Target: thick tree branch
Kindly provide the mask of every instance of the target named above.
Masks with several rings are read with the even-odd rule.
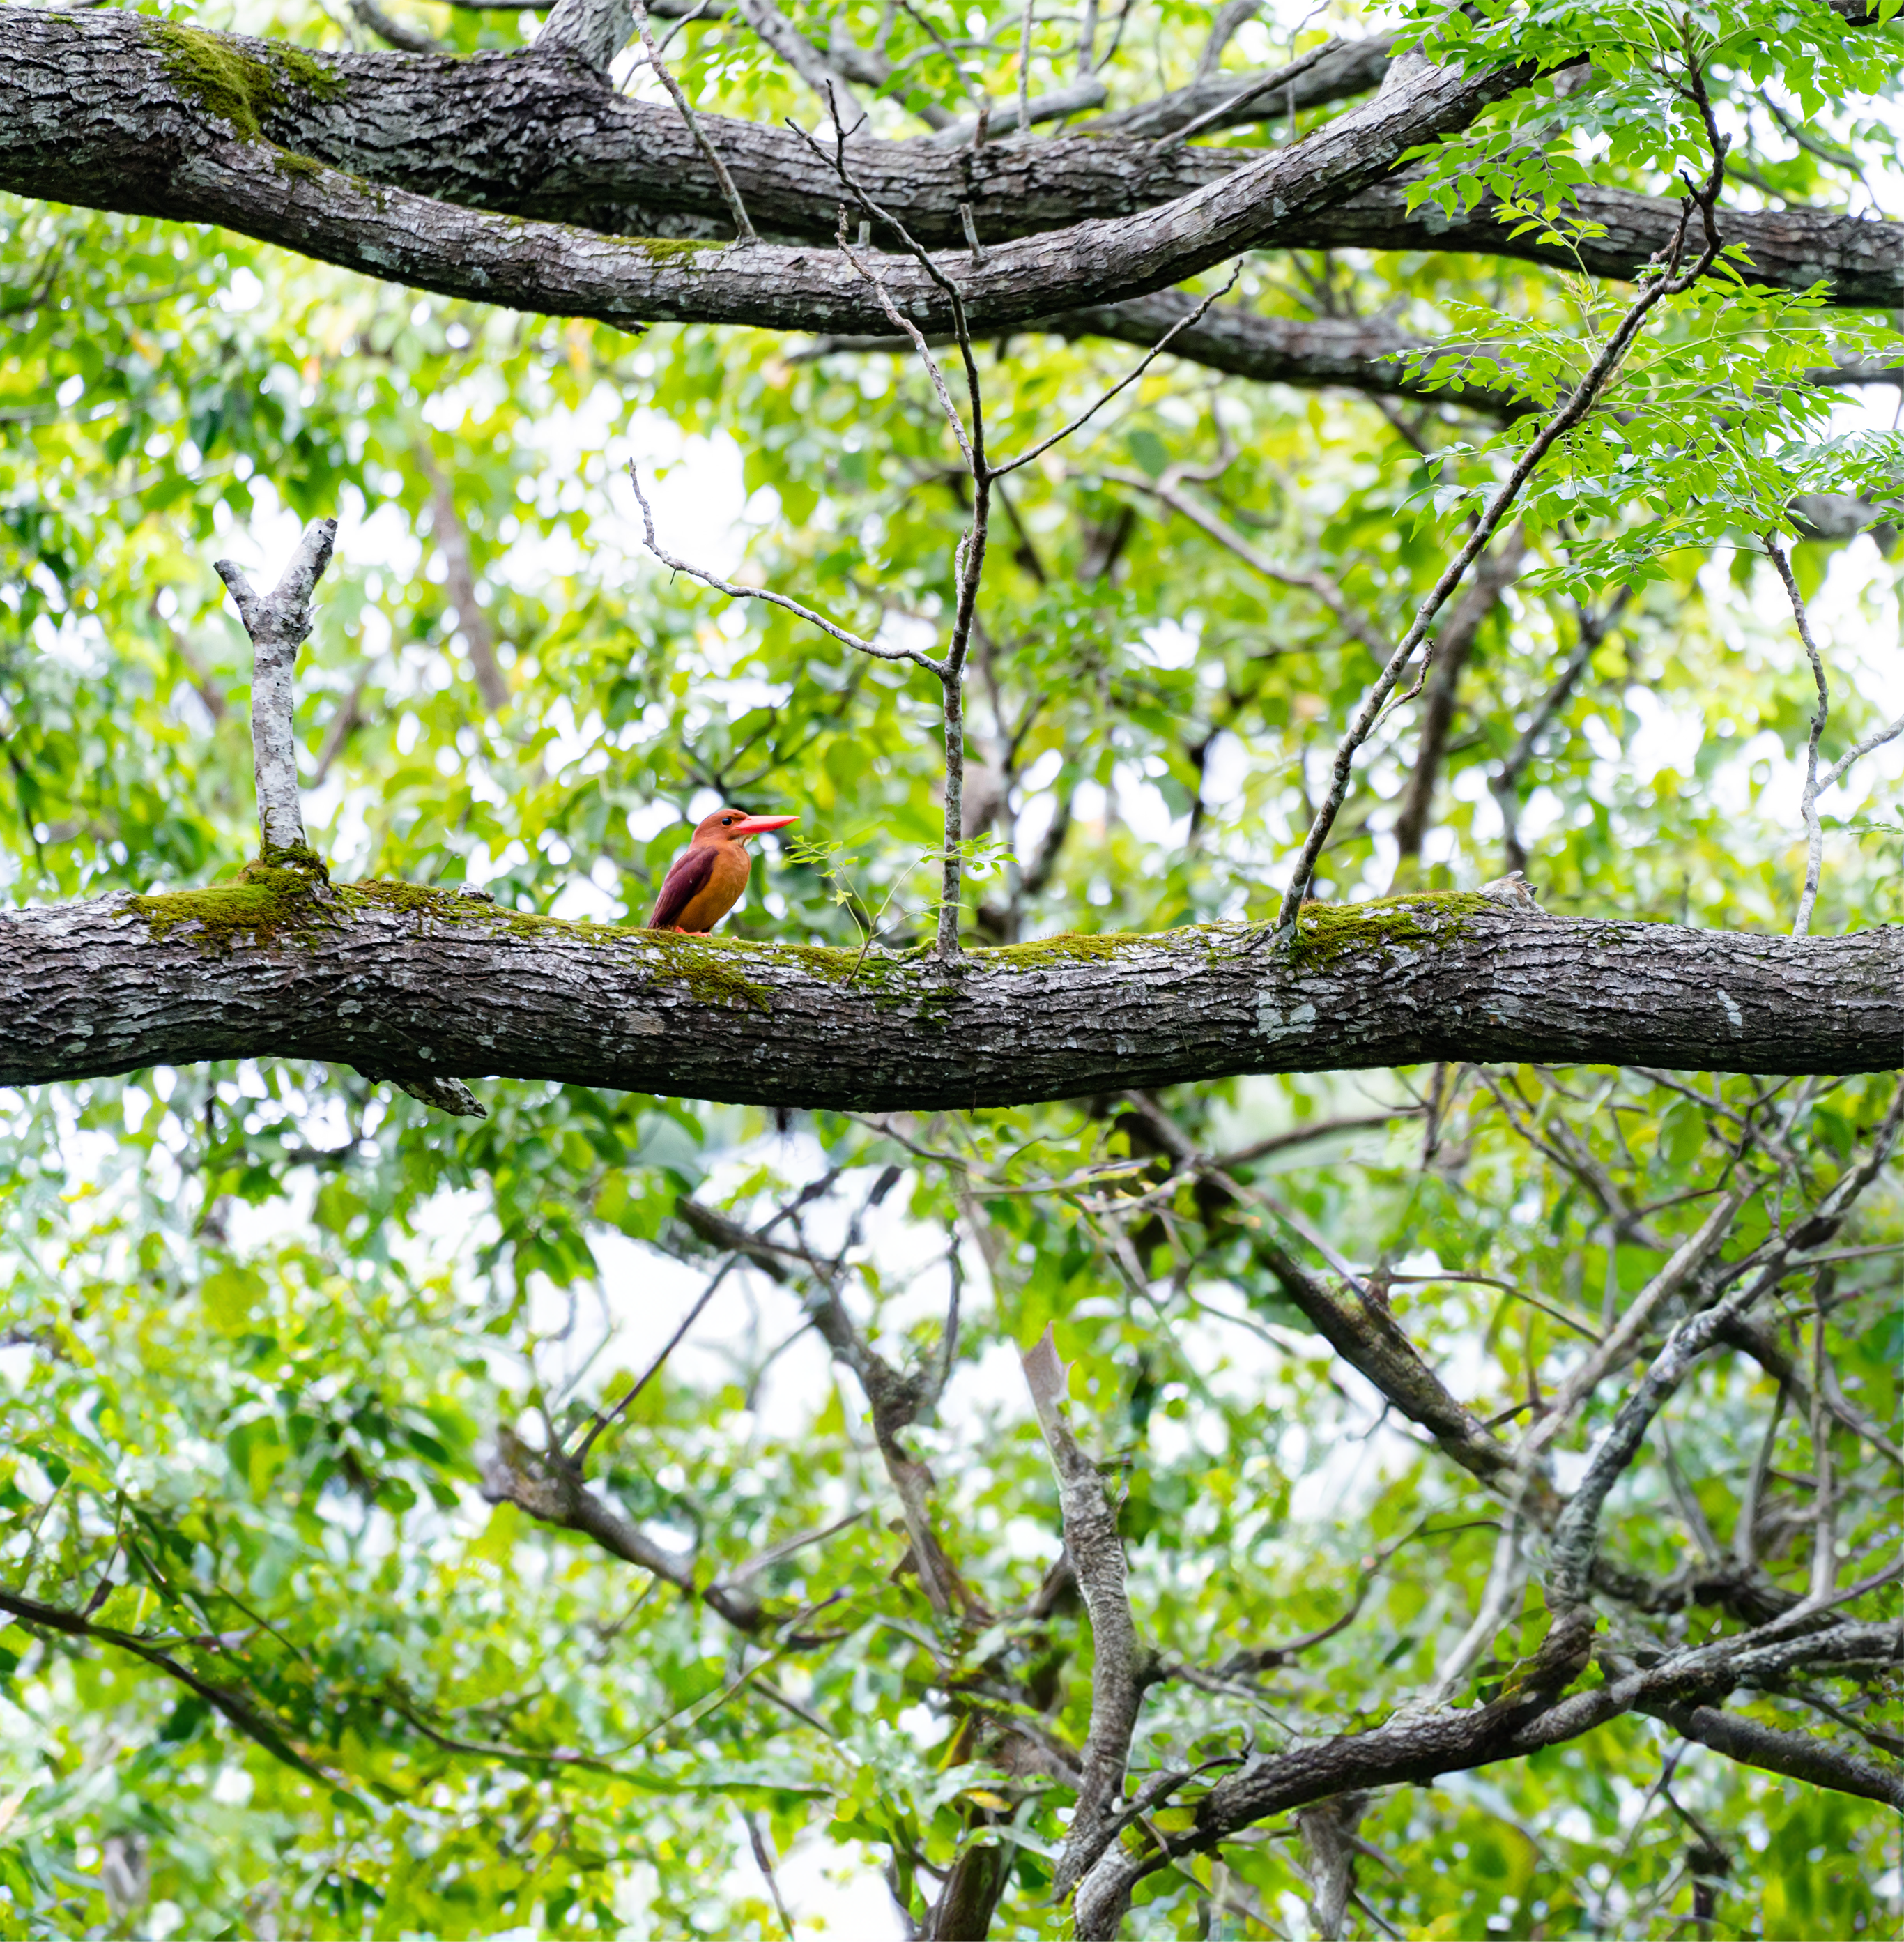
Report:
[[[1446,1061],[1638,1063],[1707,1071],[1841,1073],[1904,1067],[1904,930],[1799,939],[1513,913],[1474,897],[1306,912],[1294,955],[1244,952],[1243,930],[1057,940],[969,954],[960,969],[874,951],[849,979],[858,954],[558,921],[396,883],[337,887],[324,902],[244,882],[170,896],[115,899],[0,914],[0,1084],[23,1085],[236,1057],[310,1058],[390,1072],[536,1077],[715,1099],[876,1110],[1003,1104],[1252,1072],[1336,1070]]]
[[[263,136],[249,101],[219,94],[215,112],[180,88],[168,72],[163,44],[141,38],[126,50],[127,85],[95,102],[47,62],[18,61],[0,70],[0,187],[138,213],[216,222],[316,257],[449,295],[628,326],[663,320],[751,323],[769,327],[857,331],[885,327],[887,313],[865,275],[840,254],[778,247],[654,246],[546,223],[517,222],[291,158]],[[1407,84],[1361,106],[1290,149],[1267,152],[1228,178],[1153,209],[1006,243],[953,264],[970,328],[992,330],[1072,303],[1114,301],[1168,286],[1263,241],[1296,216],[1339,201],[1389,172],[1407,148],[1462,127],[1520,79],[1514,70],[1466,76],[1428,69]],[[898,311],[923,328],[949,328],[954,320],[946,276],[900,254],[880,262],[878,281]],[[27,76],[20,100],[5,77]]]
[[[106,12],[78,17],[13,7],[5,15],[11,60],[0,68],[0,185],[59,201],[222,222],[321,258],[455,295],[627,325],[666,318],[885,334],[865,286],[828,257],[829,277],[802,253],[614,245],[586,234],[486,224],[476,207],[581,222],[598,228],[725,234],[732,208],[673,109],[622,99],[553,47],[464,61],[300,52],[294,72],[275,46]],[[968,213],[989,243],[1068,225],[1105,230],[1004,261],[988,250],[990,286],[972,291],[972,326],[988,330],[1055,311],[1055,327],[1152,343],[1177,315],[1107,311],[1134,284],[1156,289],[1234,246],[1184,253],[1180,234],[1153,249],[1129,225],[1150,211],[1266,166],[1260,151],[1173,149],[1109,136],[935,151],[906,142],[854,141],[854,179],[929,246],[962,244]],[[1311,197],[1271,182],[1246,231],[1258,245],[1465,249],[1542,257],[1533,238],[1514,238],[1485,206],[1450,221],[1431,208],[1409,214],[1400,185],[1358,174]],[[1724,240],[1746,244],[1762,281],[1793,289],[1827,279],[1838,302],[1904,304],[1904,226],[1788,210],[1722,216]],[[1173,345],[1177,354],[1239,375],[1427,396],[1376,346],[1340,344],[1340,326],[1300,326],[1228,310],[1208,316]],[[764,233],[819,239],[835,221],[837,181],[792,131],[699,116]],[[1596,274],[1627,276],[1670,239],[1677,212],[1670,202],[1586,187],[1578,207],[1608,233],[1584,247]],[[1289,167],[1319,155],[1374,103],[1289,151]],[[1457,383],[1449,400],[1505,412],[1517,401]],[[255,130],[271,148],[246,155],[222,138]],[[366,181],[415,191],[430,201],[394,201]]]

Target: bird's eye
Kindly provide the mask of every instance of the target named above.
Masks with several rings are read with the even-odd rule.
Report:
[[[724,827],[731,825],[734,819],[733,816],[723,816],[722,822]]]

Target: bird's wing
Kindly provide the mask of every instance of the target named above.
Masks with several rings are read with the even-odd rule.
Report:
[[[713,871],[717,852],[712,846],[694,846],[678,857],[667,875],[648,924],[648,928],[666,929],[675,927],[690,902],[708,884]]]

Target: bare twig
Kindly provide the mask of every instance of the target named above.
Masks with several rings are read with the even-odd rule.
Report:
[[[1789,1394],[1788,1385],[1780,1382],[1748,1479],[1746,1493],[1739,1506],[1732,1543],[1733,1555],[1741,1568],[1750,1570],[1756,1559],[1756,1527],[1765,1487],[1772,1463],[1778,1429]]]
[[[1153,142],[1148,154],[1154,159],[1210,127],[1218,125],[1260,97],[1293,82],[1344,44],[1339,37],[1333,36],[1323,44],[1281,69],[1258,76],[1224,101],[1194,118],[1180,128],[1167,133]]]
[[[1521,1549],[1522,1521],[1519,1505],[1514,1505],[1501,1525],[1480,1603],[1473,1622],[1437,1670],[1437,1677],[1422,1696],[1424,1704],[1434,1708],[1446,1705],[1461,1688],[1469,1671],[1507,1621],[1524,1587],[1528,1572]]]
[[[791,69],[816,96],[829,104],[830,111],[842,106],[856,124],[863,125],[866,117],[846,77],[813,46],[770,0],[736,0],[738,8],[757,36]]]
[[[644,544],[650,554],[672,571],[682,573],[735,599],[761,601],[790,611],[856,651],[886,661],[911,663],[940,675],[941,665],[929,657],[910,649],[883,647],[857,636],[800,603],[770,589],[748,587],[730,582],[672,556],[659,546],[655,538],[652,511],[641,487],[635,463],[631,458],[626,467],[643,516]]]
[[[1024,0],[1016,90],[1017,126],[1020,132],[1027,131],[1030,126],[1029,100],[1030,70],[1036,0]]]
[[[1263,0],[1229,0],[1219,9],[1189,85],[1192,89],[1209,78],[1217,69],[1228,44],[1241,28],[1260,9]]]
[[[947,293],[966,384],[970,424],[963,421],[923,335],[893,304],[879,274],[856,256],[846,240],[844,206],[841,207],[838,247],[859,273],[869,282],[889,317],[913,342],[932,381],[942,411],[954,432],[973,484],[972,513],[954,556],[954,607],[946,652],[940,662],[927,662],[941,683],[945,770],[943,804],[941,878],[934,950],[941,962],[954,962],[960,954],[959,920],[963,894],[965,740],[962,682],[974,626],[988,539],[991,489],[995,475],[985,448],[982,390],[961,290],[896,218],[872,200],[846,166],[845,130],[835,109],[834,153],[830,156],[808,136],[809,145],[830,163],[843,186],[867,215],[886,222],[930,278]]]
[[[794,1930],[779,1888],[765,1831],[759,1815],[748,1810],[743,1814],[753,1856],[767,1886],[782,1931],[788,1942],[793,1942]]]
[[[1528,765],[1553,719],[1571,697],[1598,648],[1631,598],[1631,587],[1622,587],[1603,611],[1593,614],[1582,606],[1576,608],[1578,639],[1562,671],[1538,704],[1512,749],[1489,780],[1489,786],[1499,807],[1503,827],[1504,867],[1508,871],[1526,871],[1529,859],[1519,837],[1520,784]]]
[[[1243,268],[1239,260],[1224,286],[1204,298],[1194,309],[1177,320],[1129,372],[1069,423],[1020,455],[993,469],[993,478],[1003,477],[1031,462],[1082,427],[1102,408],[1137,380],[1180,332],[1193,326],[1215,302],[1234,287]]]
[[[467,639],[479,694],[485,709],[492,715],[501,712],[511,700],[507,682],[497,657],[494,640],[476,593],[474,565],[467,528],[457,509],[451,482],[437,464],[425,437],[418,437],[415,447],[419,467],[431,490],[433,536],[445,565],[446,588],[455,605],[459,628]]]
[[[1817,806],[1820,796],[1840,782],[1862,757],[1904,734],[1904,715],[1855,745],[1821,774],[1818,768],[1819,743],[1829,713],[1829,688],[1823,658],[1811,633],[1808,610],[1786,553],[1773,535],[1766,535],[1766,550],[1786,588],[1799,636],[1813,672],[1817,700],[1808,740],[1806,776],[1801,807],[1807,846],[1806,875],[1793,927],[1794,936],[1807,935],[1821,878],[1823,832]]]
[[[698,1319],[741,1257],[739,1251],[731,1253],[709,1279],[702,1292],[666,1343],[613,1407],[605,1414],[592,1411],[589,1426],[572,1454],[556,1453],[559,1460],[580,1476],[594,1446],[603,1433],[623,1417],[660,1370]]]
[[[1565,1429],[1580,1404],[1606,1376],[1631,1360],[1654,1316],[1724,1242],[1740,1210],[1758,1190],[1749,1182],[1725,1195],[1692,1236],[1688,1236],[1635,1299],[1608,1336],[1565,1380],[1551,1400],[1548,1414],[1530,1429],[1516,1460],[1529,1464]]]
[[[1768,1264],[1713,1306],[1690,1317],[1676,1327],[1590,1453],[1585,1475],[1556,1525],[1547,1594],[1550,1607],[1562,1613],[1578,1607],[1584,1600],[1601,1509],[1614,1484],[1636,1455],[1651,1420],[1697,1359],[1725,1334],[1728,1323],[1743,1316],[1789,1271],[1789,1258],[1798,1238],[1809,1231],[1829,1233],[1888,1161],[1904,1119],[1904,1081],[1901,1081],[1864,1159],[1844,1172],[1808,1221],[1774,1252]]]
[[[681,86],[666,63],[654,37],[644,0],[632,0],[635,22],[647,55],[648,63],[680,114],[694,143],[714,173],[736,228],[737,240],[744,246],[759,240],[737,188],[726,164],[706,134]]]
[[[1837,1585],[1835,1482],[1830,1452],[1831,1420],[1825,1401],[1825,1383],[1829,1366],[1826,1350],[1827,1319],[1823,1300],[1816,1304],[1813,1322],[1812,1359],[1812,1393],[1810,1427],[1814,1467],[1814,1539],[1809,1595],[1815,1601],[1829,1598]],[[1832,1273],[1827,1268],[1820,1275],[1820,1291]]]
[[[372,0],[349,0],[350,11],[359,23],[392,46],[407,53],[442,55],[450,51],[445,43],[428,33],[407,26],[392,17]]]
[[[1209,508],[1181,491],[1176,482],[1182,475],[1172,468],[1156,479],[1125,468],[1106,467],[1100,474],[1107,480],[1149,495],[1183,516],[1266,579],[1308,592],[1318,599],[1351,636],[1360,642],[1379,664],[1388,660],[1394,650],[1389,642],[1330,575],[1317,570],[1302,570],[1280,566]]]

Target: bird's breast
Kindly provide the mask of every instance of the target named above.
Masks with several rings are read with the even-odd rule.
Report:
[[[706,884],[684,908],[678,920],[678,927],[684,931],[706,932],[718,922],[743,893],[750,872],[750,859],[745,848],[736,843],[718,846]]]

